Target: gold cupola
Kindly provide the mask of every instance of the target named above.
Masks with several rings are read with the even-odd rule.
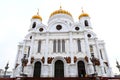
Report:
[[[32,15],[32,19],[40,19],[38,20],[42,21],[42,19],[40,15],[39,14],[39,9],[37,13],[37,14],[33,16]]]
[[[55,11],[51,13],[50,17],[51,17],[57,14],[64,14],[68,15],[72,17],[71,13],[65,10],[64,11],[60,5],[60,9]]]
[[[89,17],[89,15],[83,11],[83,8],[82,10],[82,14],[79,14],[81,15],[77,18],[79,19],[83,17]]]

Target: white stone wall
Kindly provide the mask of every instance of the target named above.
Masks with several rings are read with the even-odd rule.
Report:
[[[28,77],[33,77],[34,69],[34,65],[36,61],[40,61],[42,65],[41,66],[41,77],[54,77],[54,69],[55,61],[59,60],[63,61],[64,65],[64,77],[78,77],[78,69],[77,65],[78,61],[82,60],[85,64],[86,74],[89,75],[94,73],[94,71],[92,63],[90,59],[91,57],[91,53],[89,49],[89,45],[92,45],[93,47],[93,52],[96,58],[98,58],[100,61],[100,65],[95,67],[99,76],[111,76],[110,73],[110,67],[105,65],[105,61],[109,63],[103,41],[99,41],[96,36],[96,35],[92,30],[91,26],[90,19],[89,17],[84,17],[79,20],[79,22],[75,23],[73,20],[73,18],[67,15],[60,15],[60,14],[51,17],[48,22],[48,26],[42,24],[42,22],[37,19],[32,19],[31,22],[30,26],[29,33],[25,38],[25,39],[23,42],[18,48],[17,58],[15,63],[19,63],[20,65],[16,68],[14,70],[14,77],[18,75],[20,73],[21,67],[21,57],[22,59],[24,54],[28,54],[28,48],[30,45],[30,55],[28,58],[28,62],[24,69],[24,73],[28,75]],[[65,53],[62,52],[58,53],[59,52],[53,53],[53,40],[65,40]],[[79,38],[81,42],[81,52],[78,52],[78,48],[77,41]],[[38,52],[38,41],[41,40],[41,49],[39,54]],[[47,61],[48,57],[50,57],[54,58],[51,63],[52,64],[48,64]],[[71,62],[69,63],[68,64],[64,58],[65,57],[69,57],[71,58]],[[90,25],[86,27],[84,24],[84,20],[87,20],[89,24]],[[56,27],[57,25],[61,25],[62,27],[62,29],[61,30],[57,30]],[[103,61],[101,58],[99,50],[101,49],[103,56]],[[32,28],[33,21],[34,22],[36,22],[36,27],[34,28]],[[78,57],[77,58],[77,60],[74,64],[74,56]],[[42,33],[41,31],[40,33],[39,28],[43,28],[44,30]],[[34,60],[32,64],[31,63],[31,57],[34,57]],[[75,28],[76,26],[80,28],[80,30],[75,30]],[[85,56],[89,57],[88,58],[88,63],[85,59]],[[88,37],[87,34],[91,34],[91,37]],[[106,73],[104,73],[104,68],[106,69]],[[44,62],[43,64],[42,59],[44,57]],[[32,36],[32,39],[30,39],[30,36]],[[25,49],[27,48],[27,50],[25,53]]]

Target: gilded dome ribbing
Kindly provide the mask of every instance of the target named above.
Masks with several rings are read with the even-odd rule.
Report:
[[[65,10],[61,9],[61,6],[60,9],[55,11],[51,13],[50,17],[51,17],[57,14],[66,14],[72,17],[71,13]]]
[[[32,19],[40,19],[42,21],[41,15],[40,17],[37,13],[37,15],[32,16]]]
[[[79,14],[81,15],[77,18],[80,19],[82,17],[89,17],[89,16],[86,12],[85,14],[83,10],[82,9],[82,14]]]

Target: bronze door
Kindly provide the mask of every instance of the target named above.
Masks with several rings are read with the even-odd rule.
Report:
[[[40,62],[36,62],[34,66],[34,72],[33,77],[40,77],[41,73],[41,63]]]
[[[85,65],[83,61],[79,61],[78,64],[78,77],[85,77],[86,73],[85,69]]]
[[[55,63],[55,77],[64,77],[64,65],[63,61],[59,60],[58,59]]]

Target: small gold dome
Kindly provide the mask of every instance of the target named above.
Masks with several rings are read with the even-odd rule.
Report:
[[[66,14],[72,17],[72,15],[70,14],[71,13],[65,10],[61,9],[61,7],[60,5],[60,9],[55,11],[51,13],[50,17],[57,14]]]
[[[37,15],[35,15],[31,18],[34,19],[40,19],[42,21],[41,15],[40,17],[37,13]]]
[[[82,14],[77,18],[80,19],[82,17],[89,17],[89,16],[86,12],[85,14],[83,10],[82,9]]]

